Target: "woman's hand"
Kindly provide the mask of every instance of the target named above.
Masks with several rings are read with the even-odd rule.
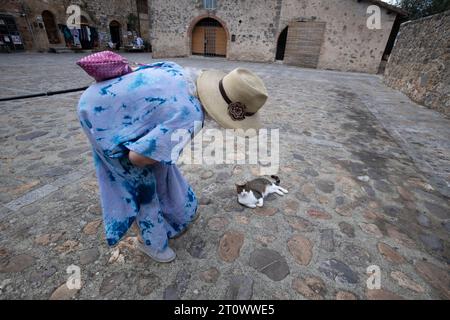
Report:
[[[128,157],[129,157],[130,162],[134,165],[138,167],[145,167],[149,165],[151,165],[157,162],[157,161],[147,157],[145,157],[135,152],[130,150]]]

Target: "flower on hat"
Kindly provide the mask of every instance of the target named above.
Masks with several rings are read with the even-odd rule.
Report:
[[[245,114],[246,105],[240,102],[233,102],[228,105],[228,112],[232,119],[237,121],[245,119]]]

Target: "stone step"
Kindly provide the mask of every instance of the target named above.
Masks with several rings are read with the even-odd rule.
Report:
[[[64,47],[50,47],[48,51],[52,53],[69,53],[73,52],[70,48]]]

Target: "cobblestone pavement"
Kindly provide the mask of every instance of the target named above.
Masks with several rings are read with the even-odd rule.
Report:
[[[270,197],[262,209],[244,209],[235,202],[234,182],[255,174],[257,167],[241,165],[180,166],[201,200],[200,217],[183,237],[170,242],[179,257],[171,264],[157,264],[136,250],[136,236],[132,233],[115,248],[108,248],[103,235],[97,188],[89,146],[78,124],[75,108],[80,93],[0,103],[1,184],[0,190],[0,298],[67,299],[218,299],[222,298],[283,299],[450,299],[449,252],[450,221],[448,196],[450,120],[411,102],[407,97],[384,86],[380,77],[370,75],[309,70],[275,64],[232,62],[219,59],[173,59],[182,65],[230,70],[237,66],[247,67],[259,74],[267,85],[271,97],[261,113],[267,128],[280,128],[280,178],[290,193],[284,197]],[[91,81],[74,63],[80,54],[12,54],[1,56],[0,96],[6,96],[83,86]],[[66,268],[73,263],[81,268],[82,286],[80,290],[68,290]],[[366,268],[375,264],[381,269],[381,290],[368,290]],[[126,55],[140,62],[151,62],[149,54]]]

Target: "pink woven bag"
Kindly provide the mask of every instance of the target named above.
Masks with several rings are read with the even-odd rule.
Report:
[[[76,62],[79,66],[91,76],[98,82],[109,79],[133,72],[128,63],[127,59],[113,52],[109,51],[104,51],[96,53],[92,54],[85,57]]]

